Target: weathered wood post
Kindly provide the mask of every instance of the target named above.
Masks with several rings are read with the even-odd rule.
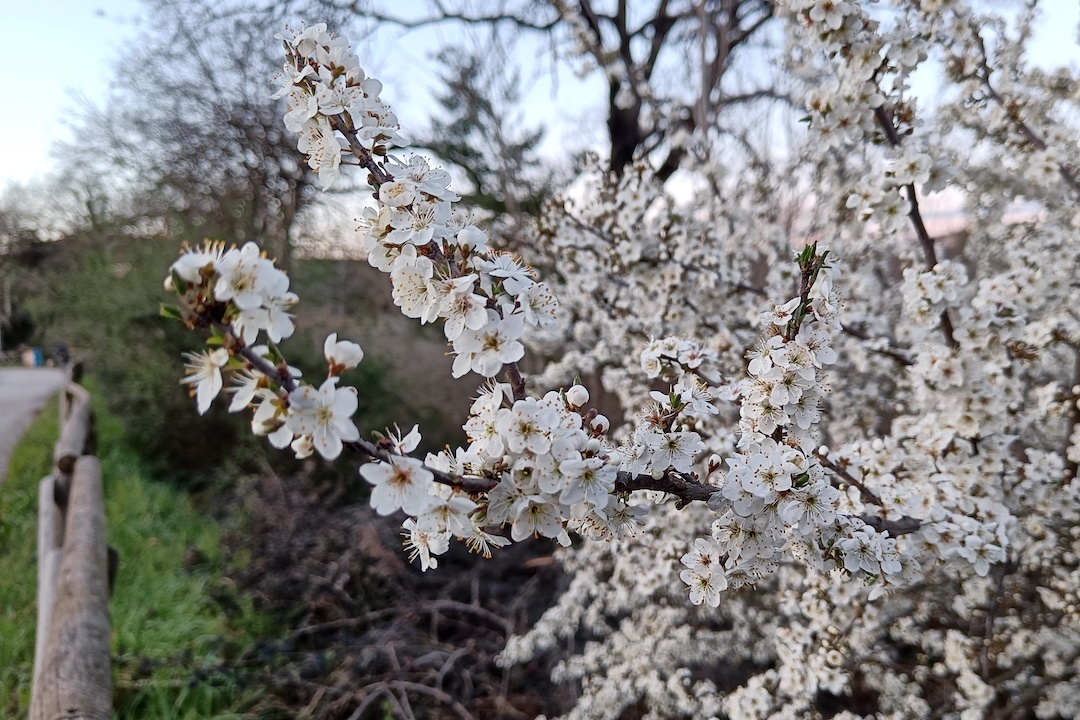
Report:
[[[110,641],[108,567],[101,468],[98,459],[92,456],[81,456],[75,463],[55,596],[44,656],[40,664],[40,676],[36,683],[38,693],[31,706],[31,720],[110,720],[112,716],[111,698],[112,694],[109,645]]]
[[[60,437],[54,449],[54,475],[42,480],[39,490],[38,579],[38,620],[30,716],[31,720],[106,720],[112,717],[108,603],[111,587],[110,551],[106,544],[102,470],[98,459],[86,453],[94,451],[94,429],[90,394],[76,383],[81,375],[81,366],[69,368],[69,381],[60,397]]]
[[[41,663],[44,657],[55,597],[55,592],[63,533],[61,513],[54,500],[54,477],[48,476],[41,480],[39,488],[38,578],[37,601],[38,605],[32,692],[32,698],[37,696]]]

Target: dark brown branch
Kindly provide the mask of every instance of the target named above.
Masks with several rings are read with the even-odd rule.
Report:
[[[889,347],[883,348],[873,348],[871,351],[891,358],[901,365],[910,366],[915,362],[898,350]],[[868,341],[873,339],[866,332],[859,328],[854,326],[844,326],[840,329],[843,333],[860,340]]]
[[[934,242],[927,230],[920,210],[914,183],[909,183],[903,186],[909,205],[908,215],[915,230],[916,236],[923,251],[925,266],[928,271],[932,271],[938,262]],[[900,138],[888,113],[882,105],[874,109],[875,116],[891,146],[898,147],[901,143]],[[944,309],[941,314],[940,327],[947,343],[952,349],[957,349],[959,345],[954,336],[954,330],[948,310]]]
[[[1065,440],[1065,449],[1062,456],[1067,458],[1073,432],[1080,424],[1080,400],[1073,400],[1069,405],[1067,433]],[[1065,484],[1069,484],[1075,479],[1080,468],[1080,463],[1067,459]],[[1077,349],[1071,388],[1080,385],[1080,350]]]
[[[916,532],[921,528],[925,521],[906,515],[896,520],[890,520],[870,514],[857,516],[867,525],[873,528],[878,532],[888,532],[890,536],[895,537]],[[861,482],[855,478],[843,467],[833,462],[823,455],[818,454],[816,457],[822,466],[830,470],[847,483],[858,489],[866,502],[883,507],[881,499]]]
[[[226,330],[227,336],[231,342],[230,347],[257,371],[277,383],[287,392],[291,393],[297,386],[286,364],[276,367],[267,360],[253,352],[251,348],[243,344],[232,332],[231,328],[223,326]]]
[[[657,479],[649,475],[632,476],[625,472],[620,472],[616,484],[616,492],[632,492],[636,490],[649,490],[666,492],[677,497],[676,507],[681,509],[693,501],[707,502],[711,496],[722,491],[718,487],[707,485],[678,473],[669,471],[664,477]],[[888,532],[890,536],[897,537],[916,532],[923,526],[923,520],[906,515],[894,521],[868,514],[856,516],[863,522],[880,533]]]
[[[879,533],[887,532],[893,538],[916,532],[923,526],[923,521],[914,517],[904,516],[896,520],[889,520],[873,515],[865,514],[857,517],[861,520],[868,526],[873,528]]]
[[[331,127],[340,132],[346,139],[352,153],[357,159],[361,167],[367,169],[371,175],[370,180],[374,180],[373,184],[376,192],[382,184],[390,182],[394,179],[385,169],[376,162],[369,151],[360,144],[356,137],[355,131],[348,123],[337,116],[329,116]]]
[[[653,29],[653,37],[648,56],[642,67],[642,74],[645,80],[649,81],[663,45],[669,32],[676,25],[676,18],[671,17],[666,14],[667,10],[668,0],[662,0],[654,17],[635,34],[641,33],[647,25],[651,25]]]
[[[524,400],[526,396],[525,380],[521,372],[517,363],[506,364],[506,372],[512,391],[515,401],[520,400]]]
[[[640,490],[662,491],[675,496],[679,499],[676,504],[679,509],[694,501],[707,502],[712,495],[720,491],[717,487],[703,484],[698,481],[673,471],[669,471],[662,477],[658,479],[650,475],[639,475],[635,476],[628,472],[619,471],[615,485],[616,492],[632,492]]]
[[[440,3],[435,4],[440,13],[434,16],[411,19],[375,12],[365,4],[354,2],[347,7],[358,17],[363,17],[376,22],[395,25],[404,29],[415,29],[448,22],[461,22],[467,24],[486,25],[509,23],[521,29],[542,32],[552,31],[562,20],[558,15],[548,22],[538,22],[518,15],[504,14],[473,15],[460,12],[450,12]]]
[[[589,48],[600,64],[604,65],[604,60],[602,51],[603,39],[602,31],[597,14],[594,11],[589,0],[580,0],[580,7],[582,16],[593,33],[596,39],[596,44]]]
[[[794,105],[794,100],[792,96],[787,93],[778,91],[773,89],[761,89],[752,91],[720,96],[720,103],[725,105],[755,101],[760,100],[766,100],[784,102]]]
[[[733,36],[731,40],[732,47],[742,42],[748,37],[755,33],[759,29],[769,20],[773,17],[773,7],[771,2],[764,2],[738,19],[739,25],[732,34]],[[763,10],[763,14],[746,27],[742,27],[742,21],[746,19],[755,10]]]
[[[846,483],[858,489],[866,502],[882,507],[884,507],[879,497],[865,486],[864,484],[849,473],[845,467],[833,462],[826,455],[818,454],[817,457],[820,464],[824,467],[830,470],[842,479]]]

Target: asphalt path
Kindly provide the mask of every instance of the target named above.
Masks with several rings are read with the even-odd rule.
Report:
[[[20,438],[49,400],[65,383],[65,371],[57,369],[0,368],[0,483],[6,478],[9,455]]]

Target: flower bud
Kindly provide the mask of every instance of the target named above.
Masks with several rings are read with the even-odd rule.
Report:
[[[166,292],[174,292],[174,284],[171,275],[165,278],[164,284],[164,288]]]
[[[593,430],[604,434],[609,428],[610,424],[605,415],[597,415],[592,421],[591,426]]]
[[[468,225],[460,230],[457,237],[457,244],[463,251],[467,250],[470,252],[484,252],[488,246],[488,238],[486,233],[473,225]]]
[[[566,391],[566,398],[571,406],[579,408],[583,406],[589,401],[590,397],[588,390],[581,385],[575,385]]]
[[[339,375],[345,371],[357,367],[364,357],[364,353],[362,349],[357,343],[337,340],[337,333],[331,333],[324,342],[324,354],[330,367],[329,375],[334,376]]]

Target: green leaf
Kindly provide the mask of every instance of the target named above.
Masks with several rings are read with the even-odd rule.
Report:
[[[174,289],[178,294],[183,295],[188,292],[189,286],[187,282],[181,278],[175,270],[172,270],[170,275]]]
[[[284,358],[277,346],[277,345],[272,342],[268,342],[268,352],[266,357],[275,365],[286,362]]]
[[[166,318],[174,320],[181,320],[181,315],[178,307],[164,304],[161,304],[160,309],[160,316]]]

